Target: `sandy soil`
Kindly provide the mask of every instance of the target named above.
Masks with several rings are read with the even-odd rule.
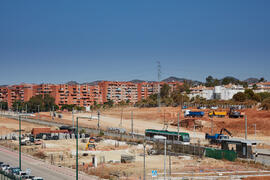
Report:
[[[122,111],[122,127],[130,131],[131,129],[131,116],[133,115],[134,132],[139,133],[144,133],[144,130],[148,128],[159,129],[163,129],[164,127],[163,123],[168,124],[168,130],[177,130],[177,126],[172,124],[177,124],[177,113],[180,112],[180,121],[185,119],[184,116],[184,112],[178,107],[147,108],[139,108],[128,107],[124,108],[114,108],[107,110],[101,111],[100,124],[103,129],[107,129],[109,127],[121,127],[121,113]],[[244,110],[244,112],[247,116],[248,134],[248,139],[254,139],[267,142],[270,145],[270,130],[269,132],[270,124],[270,111],[258,111],[255,109]],[[218,134],[221,128],[225,128],[232,132],[233,137],[240,137],[244,138],[245,127],[244,126],[245,121],[244,118],[235,119],[226,117],[222,118],[214,117],[213,120],[213,132]],[[194,125],[192,124],[188,127],[180,127],[180,131],[189,132],[191,137],[204,138],[205,133],[211,133],[211,118],[208,117],[209,110],[202,110],[205,111],[205,116],[201,118],[197,118],[196,121],[203,125],[203,129],[197,129],[194,134]],[[88,127],[97,128],[97,112],[92,113],[78,113],[74,115],[75,119],[77,116],[92,117],[94,118],[91,120],[83,119],[79,119],[80,124]],[[59,121],[68,123],[72,125],[72,117],[71,113],[65,112],[63,114],[62,112],[63,118],[61,119],[56,118],[54,121]],[[49,113],[41,113],[40,116],[42,119],[51,120]],[[256,124],[256,138],[255,135],[255,131],[254,124]],[[227,109],[217,111],[228,111]],[[192,109],[197,111],[197,109]]]
[[[86,143],[79,141],[79,163],[80,169],[88,173],[97,175],[106,178],[111,177],[116,174],[123,178],[136,179],[143,176],[143,145],[128,145],[123,142],[118,142],[119,146],[115,146],[117,141],[111,140],[104,140],[96,144],[97,146],[97,151],[85,151]],[[257,171],[262,169],[262,166],[254,166],[242,163],[243,162],[234,162],[219,160],[208,158],[198,159],[197,157],[187,156],[171,156],[171,169],[173,176],[177,176],[177,173],[187,173],[204,172],[231,171]],[[23,146],[22,150],[33,155],[39,152],[45,155],[44,160],[50,163],[57,165],[72,167],[74,168],[75,161],[75,140],[64,140],[52,141],[44,140],[42,145]],[[149,178],[152,170],[157,170],[161,177],[163,173],[164,163],[164,155],[146,155],[146,172]],[[126,163],[120,163],[121,154],[127,154],[135,156],[135,162],[124,164]],[[100,157],[105,157],[105,163],[100,163],[97,168],[93,169],[91,168],[92,162],[91,156],[96,155],[98,162],[100,162]],[[169,155],[166,159],[167,163],[167,173],[169,168]],[[19,144],[15,141],[11,141],[15,146]],[[87,152],[89,156],[83,156],[82,154]],[[148,145],[146,149],[150,149],[151,145]]]
[[[0,135],[4,135],[15,131],[19,129],[18,121],[13,119],[9,119],[2,117],[0,117]],[[21,126],[22,130],[27,133],[31,132],[32,128],[39,127],[41,127],[40,125],[36,124],[29,123],[25,122],[22,121]],[[42,126],[42,127],[46,127],[47,126]]]

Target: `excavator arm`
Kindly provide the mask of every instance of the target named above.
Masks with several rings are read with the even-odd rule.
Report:
[[[222,128],[220,132],[221,135],[223,131],[227,132],[228,135],[232,137],[232,133],[225,128]]]

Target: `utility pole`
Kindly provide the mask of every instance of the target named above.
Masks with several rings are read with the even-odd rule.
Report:
[[[21,171],[21,117],[19,114],[19,167]]]
[[[54,121],[54,106],[52,106],[52,112],[53,110],[52,114],[52,118]]]
[[[255,151],[257,155],[257,148],[256,135],[256,124],[254,124],[255,131],[254,132],[255,138],[254,138],[256,143],[255,147]],[[255,158],[255,160],[256,160],[256,159]]]
[[[255,139],[256,141],[256,124],[254,124],[255,132],[254,130]]]
[[[131,128],[132,138],[134,138],[133,127],[133,111],[131,111]]]
[[[158,71],[158,95],[157,102],[158,100],[157,104],[158,102],[159,111],[160,113],[160,86],[161,72],[161,68],[160,61],[157,61],[158,67],[157,65]]]
[[[171,150],[169,153],[169,180],[171,179]]]
[[[78,121],[79,117],[77,117],[76,120],[76,180],[78,180],[78,134],[79,136],[78,129]]]
[[[213,116],[211,119],[211,135],[213,135]]]
[[[179,140],[179,126],[180,126],[179,122],[180,116],[180,112],[178,112],[177,118],[178,122],[177,125],[178,125],[177,129],[178,137],[178,142]]]
[[[164,121],[164,127],[163,127],[165,131],[166,129],[165,122],[165,110],[164,113],[163,120],[164,118],[163,123]]]
[[[146,154],[146,151],[145,153],[146,149],[146,144],[145,139],[143,144],[144,150],[144,166],[143,164],[144,168],[143,180],[146,180],[146,156],[145,158]]]
[[[38,106],[38,112],[39,114],[39,109],[40,105],[36,105]]]
[[[74,130],[74,107],[72,110],[72,126]]]
[[[98,109],[98,126],[97,124],[98,127],[99,132],[100,130],[100,111]]]
[[[166,143],[166,139],[165,138],[164,147],[164,180],[166,180],[166,145],[167,147]]]
[[[123,123],[122,125],[123,112],[123,107],[121,110],[121,118],[120,125],[121,129],[122,127]]]
[[[26,106],[26,114],[28,112],[27,109],[27,103]]]
[[[247,140],[247,115],[245,115],[245,140]]]

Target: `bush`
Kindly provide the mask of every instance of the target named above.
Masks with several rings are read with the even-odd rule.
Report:
[[[240,102],[244,102],[247,98],[245,93],[241,92],[239,92],[233,96],[233,100]]]
[[[270,110],[270,97],[268,98],[267,98],[264,100],[263,101],[260,107],[264,110]]]
[[[45,159],[46,157],[45,153],[41,151],[34,153],[34,156],[40,158],[41,159]]]

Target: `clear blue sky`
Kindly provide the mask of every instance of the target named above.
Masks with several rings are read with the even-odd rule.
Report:
[[[270,81],[270,0],[264,0],[168,0],[121,0],[83,0],[77,1],[61,0],[32,0],[22,1],[0,0],[0,84],[15,84],[24,82],[31,83],[62,83],[72,80],[80,82],[88,82],[96,80],[130,80],[134,79],[157,80],[157,65],[156,61],[160,61],[162,66],[162,79],[171,76],[183,77],[203,81],[209,75],[219,78],[229,75],[237,77],[242,80],[249,77],[264,77]]]

